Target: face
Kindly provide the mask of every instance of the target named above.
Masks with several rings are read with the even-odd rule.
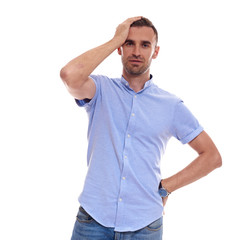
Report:
[[[123,72],[132,75],[138,76],[148,72],[151,64],[151,61],[157,57],[160,48],[156,44],[156,37],[152,28],[143,26],[145,27],[131,27],[127,39],[121,48],[118,49],[118,53],[122,56]]]

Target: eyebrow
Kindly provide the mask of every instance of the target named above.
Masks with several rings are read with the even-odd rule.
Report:
[[[144,40],[140,42],[144,43],[142,44],[150,44],[151,46],[152,43],[150,41]],[[133,43],[136,41],[129,39],[127,39],[124,44],[129,43]]]
[[[127,43],[133,43],[135,41],[128,39],[124,42],[124,44]]]
[[[142,41],[143,44],[151,44],[149,45],[153,44],[149,41]]]

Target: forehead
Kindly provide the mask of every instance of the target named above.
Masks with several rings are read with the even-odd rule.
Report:
[[[143,26],[139,27],[130,27],[129,33],[127,39],[129,39],[135,41],[148,41],[152,43],[154,43],[156,41],[156,37],[154,32],[152,28],[150,27]]]

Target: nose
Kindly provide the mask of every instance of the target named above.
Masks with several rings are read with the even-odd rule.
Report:
[[[134,55],[132,56],[139,57],[141,55],[140,48],[139,46],[135,45],[135,46],[132,53]]]

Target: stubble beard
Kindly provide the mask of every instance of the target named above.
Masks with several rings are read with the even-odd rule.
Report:
[[[150,62],[147,64],[145,64],[145,62],[140,66],[136,64],[137,65],[132,64],[127,61],[122,61],[123,65],[124,68],[127,73],[134,76],[138,76],[144,74],[150,67],[151,62]]]

